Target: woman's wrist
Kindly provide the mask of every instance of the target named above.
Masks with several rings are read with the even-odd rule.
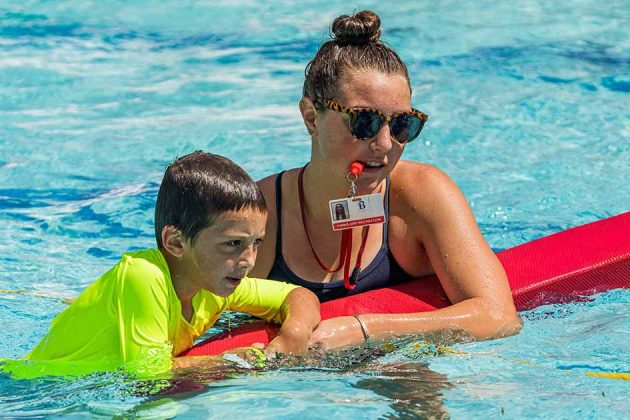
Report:
[[[355,318],[359,325],[361,329],[364,339],[364,344],[368,347],[370,347],[370,336],[367,325],[363,319],[358,315],[356,314],[351,315]]]

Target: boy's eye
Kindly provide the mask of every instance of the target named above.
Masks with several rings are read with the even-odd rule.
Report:
[[[234,240],[226,242],[226,246],[227,245],[231,247],[236,247],[240,246],[241,242],[241,240]]]
[[[259,245],[263,242],[263,240],[261,237],[260,239],[256,239],[254,242],[254,245],[258,246]]]

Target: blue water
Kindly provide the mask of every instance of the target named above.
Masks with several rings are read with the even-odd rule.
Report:
[[[295,2],[99,1],[47,2],[43,1],[0,2],[0,289],[33,291],[37,294],[0,294],[0,359],[22,356],[44,335],[52,318],[65,307],[62,299],[75,296],[128,250],[153,246],[153,205],[163,170],[174,157],[200,148],[229,156],[257,178],[307,162],[310,146],[297,108],[305,66],[328,33],[327,24],[339,14],[372,7],[383,20],[383,37],[408,63],[414,92],[413,105],[431,116],[422,138],[406,149],[404,158],[434,164],[448,173],[463,190],[490,245],[499,250],[574,226],[627,211],[630,197],[630,49],[628,0],[556,2],[398,2],[392,7],[375,1]],[[134,382],[114,375],[85,377],[72,382],[39,381],[21,382],[0,377],[0,415],[171,416],[248,414],[257,417],[415,417],[486,418],[490,416],[568,418],[618,418],[630,411],[628,382],[586,376],[583,371],[630,372],[628,333],[630,329],[629,292],[613,290],[588,302],[538,309],[525,314],[525,330],[518,336],[497,341],[454,345],[459,352],[436,356],[414,354],[411,341],[392,354],[367,356],[352,363],[343,355],[321,367],[306,366],[261,373],[236,373],[221,381],[198,378],[207,388],[177,397],[137,397]]]

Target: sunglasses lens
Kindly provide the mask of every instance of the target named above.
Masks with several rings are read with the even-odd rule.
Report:
[[[391,134],[401,143],[408,143],[415,139],[420,133],[424,124],[424,120],[415,115],[409,114],[401,114],[391,120]]]
[[[351,123],[351,130],[354,136],[359,139],[369,139],[375,136],[378,132],[382,125],[383,121],[381,117],[378,113],[367,111],[358,111],[353,114],[350,121]]]

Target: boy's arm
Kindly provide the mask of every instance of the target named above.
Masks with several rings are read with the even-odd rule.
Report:
[[[305,288],[300,287],[293,290],[289,293],[280,307],[281,317],[283,322],[279,334],[268,344],[268,351],[290,354],[300,353],[306,351],[308,346],[308,341],[312,332],[320,322],[320,309],[319,301],[313,293]]]
[[[295,353],[307,350],[307,343],[311,333],[320,321],[319,302],[316,296],[308,290],[297,286],[277,281],[251,278],[245,278],[232,295],[228,297],[228,309],[244,312],[278,324],[282,324],[279,334],[269,345],[269,350],[285,353]]]

